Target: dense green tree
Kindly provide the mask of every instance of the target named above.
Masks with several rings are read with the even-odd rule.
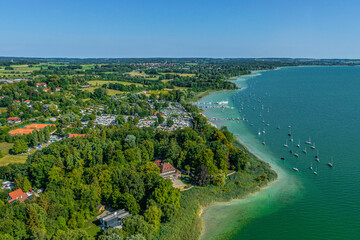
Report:
[[[25,152],[28,150],[28,146],[26,142],[22,139],[20,139],[22,138],[15,140],[13,148],[12,147],[12,152],[15,154],[17,154]]]

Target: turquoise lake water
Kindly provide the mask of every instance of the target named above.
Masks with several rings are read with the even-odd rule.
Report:
[[[206,109],[204,113],[207,117],[245,117],[248,121],[215,120],[211,122],[219,126],[226,126],[254,153],[272,165],[279,175],[279,179],[264,190],[245,199],[213,205],[205,209],[203,216],[205,230],[201,239],[327,239],[360,239],[360,150],[359,146],[360,140],[360,67],[335,67],[303,67],[281,68],[277,70],[257,72],[250,76],[241,77],[234,81],[242,90],[213,93],[199,102],[212,102],[227,101],[230,108],[222,109],[218,108]],[[305,143],[309,138],[317,146],[315,150]],[[333,156],[333,169],[327,165],[331,160]],[[299,159],[290,153],[289,150],[299,154]],[[316,161],[317,150],[319,152],[320,162]],[[302,152],[306,144],[307,154]],[[286,141],[290,148],[283,147]],[[295,172],[292,168],[298,168],[300,172]],[[313,171],[308,168],[312,163]],[[301,147],[297,148],[299,140]],[[266,145],[261,144],[265,139]],[[291,130],[291,137],[287,136]],[[319,175],[314,174],[315,169]]]

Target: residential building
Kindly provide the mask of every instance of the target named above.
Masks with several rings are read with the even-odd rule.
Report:
[[[180,177],[181,177],[181,172],[170,164],[170,163],[162,161],[163,160],[156,160],[154,163],[159,167],[160,171],[160,176],[164,178],[165,179],[172,179],[170,180],[176,179]]]
[[[127,217],[132,215],[124,209],[122,209],[111,213],[105,216],[100,218],[101,227],[104,229],[113,228],[119,228],[121,229],[123,224],[123,220]]]
[[[9,125],[10,124],[14,124],[21,123],[21,119],[18,117],[9,117],[8,120]]]
[[[41,87],[39,86],[43,87],[47,87],[47,84],[43,82],[39,83],[36,83],[36,87]]]
[[[21,189],[18,189],[14,191],[9,193],[9,195],[7,197],[8,203],[11,203],[17,201],[23,202],[28,198],[28,194],[23,192]]]

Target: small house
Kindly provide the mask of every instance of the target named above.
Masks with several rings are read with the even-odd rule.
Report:
[[[121,229],[123,225],[123,220],[127,217],[132,215],[124,209],[122,209],[111,213],[99,219],[101,224],[101,226],[104,230],[110,228],[117,228]]]
[[[39,83],[36,83],[36,87],[41,87],[39,86],[43,87],[47,87],[47,84],[43,82]]]
[[[8,203],[11,203],[17,201],[23,202],[28,198],[28,194],[23,192],[21,189],[18,189],[14,191],[9,193],[7,197]]]
[[[9,125],[10,124],[14,124],[21,123],[21,119],[18,117],[9,117],[8,120]]]

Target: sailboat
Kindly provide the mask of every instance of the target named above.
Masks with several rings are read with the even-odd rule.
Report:
[[[309,168],[311,170],[313,170],[312,163],[311,161],[311,164]]]
[[[290,141],[293,142],[294,141],[293,138],[290,138]]]
[[[306,145],[303,151],[303,153],[307,154],[305,153],[307,153],[306,149]]]
[[[304,143],[311,145],[311,139],[309,135],[309,140]]]
[[[311,149],[315,149],[316,147],[315,146],[315,142],[311,147]]]
[[[287,139],[286,142],[283,146],[287,148],[288,146]]]
[[[277,129],[280,130],[280,126],[278,126]]]
[[[316,170],[313,172],[316,176],[318,174],[317,171],[317,167]]]
[[[266,131],[265,133],[265,127],[264,130],[262,131],[265,135]]]
[[[258,134],[259,135],[261,135],[260,129],[259,127]]]
[[[297,172],[299,171],[298,168],[294,167],[293,170]]]
[[[291,136],[291,127],[289,130],[288,136]]]
[[[333,157],[331,157],[331,162],[328,163],[328,165],[329,167],[333,167]]]
[[[319,155],[319,151],[317,151],[317,155],[315,157],[317,162],[320,162]]]
[[[299,154],[298,153],[294,153],[295,158],[296,157],[299,157]]]
[[[300,148],[300,139],[297,145],[298,148]]]

